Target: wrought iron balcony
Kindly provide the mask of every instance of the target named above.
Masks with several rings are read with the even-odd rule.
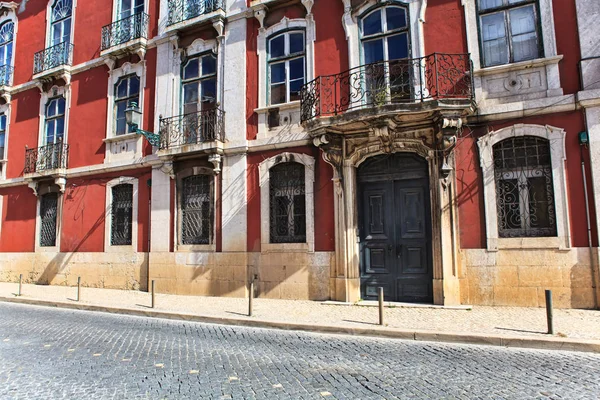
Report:
[[[14,67],[13,67],[9,65],[4,65],[0,66],[0,86],[11,86],[12,82],[12,78],[14,71]]]
[[[30,174],[59,169],[66,169],[67,167],[69,145],[62,142],[58,142],[36,148],[26,149],[24,174]]]
[[[101,51],[123,44],[135,39],[147,38],[147,34],[149,17],[147,13],[138,13],[128,17],[117,21],[102,28]]]
[[[168,0],[168,20],[167,25],[173,25],[193,18],[219,10],[225,10],[225,0]]]
[[[455,99],[471,101],[473,97],[472,64],[468,54],[445,54],[435,53],[421,58],[386,61],[360,66],[338,74],[319,77],[303,86],[301,90],[301,121],[305,122],[319,117],[334,116],[356,109],[408,103],[417,103],[433,100]]]
[[[33,74],[35,75],[52,69],[64,65],[72,65],[73,45],[68,42],[63,42],[59,44],[45,49],[34,54],[34,63]]]
[[[213,109],[166,118],[160,120],[160,142],[159,149],[164,150],[189,145],[218,141],[223,142],[225,133],[224,126],[224,118],[225,112],[218,108]]]

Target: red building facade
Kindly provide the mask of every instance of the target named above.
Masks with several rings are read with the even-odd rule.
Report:
[[[21,274],[32,283],[73,285],[79,275],[87,286],[145,290],[153,279],[159,292],[202,295],[246,296],[248,280],[256,280],[257,295],[276,298],[353,301],[373,298],[381,286],[390,300],[422,303],[542,306],[545,289],[552,289],[559,307],[594,308],[598,306],[597,218],[598,178],[594,171],[599,69],[591,38],[599,32],[584,20],[600,12],[592,1],[418,0],[392,1],[316,0],[133,0],[129,1],[31,0],[24,2],[0,2],[0,54],[3,58],[0,115],[4,152],[1,177],[0,280],[13,281]],[[141,117],[137,125],[127,121],[127,111]]]

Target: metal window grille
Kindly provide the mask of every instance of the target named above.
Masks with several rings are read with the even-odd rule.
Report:
[[[211,240],[212,224],[212,176],[208,175],[195,175],[182,179],[181,210],[181,244],[185,245],[210,244]]]
[[[304,165],[294,162],[280,163],[269,170],[270,208],[270,243],[302,243],[306,242],[306,217],[305,194],[305,169]]]
[[[41,224],[40,231],[40,246],[45,247],[51,247],[56,246],[57,222],[58,193],[49,193],[41,196],[40,213]]]
[[[112,188],[111,220],[111,245],[132,245],[132,227],[133,205],[133,185],[129,184],[120,184]]]
[[[556,220],[550,147],[548,140],[542,138],[527,136],[506,139],[493,146],[498,219],[498,231],[500,237],[540,237],[556,235]]]

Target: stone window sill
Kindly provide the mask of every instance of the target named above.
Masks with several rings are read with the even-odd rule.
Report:
[[[541,58],[514,63],[476,69],[474,71],[474,76],[483,76],[521,70],[529,68],[538,67],[548,65],[557,64],[564,57],[561,55],[551,57]]]
[[[276,109],[283,111],[287,110],[300,109],[300,101],[293,101],[291,102],[278,104],[266,106],[267,107],[256,108],[254,111],[259,114],[266,114],[269,110]]]
[[[497,243],[497,246],[488,246],[488,251],[507,250],[536,249],[553,249],[565,251],[569,251],[569,246],[564,244],[569,242],[567,242],[566,238],[554,237],[525,237],[521,238],[497,238],[499,239],[488,238],[488,243],[493,245],[493,241]]]
[[[135,133],[130,133],[122,135],[104,138],[103,140],[105,143],[109,143],[134,139],[141,137],[141,136],[134,132]]]
[[[190,252],[188,253],[197,252],[212,252],[216,251],[216,247],[213,243],[209,245],[177,245],[176,250],[178,252]]]
[[[294,252],[302,253],[303,252],[310,253],[314,252],[314,243],[261,243],[261,252],[264,253]]]

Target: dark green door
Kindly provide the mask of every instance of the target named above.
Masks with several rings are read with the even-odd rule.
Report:
[[[359,234],[360,242],[361,294],[363,299],[376,299],[378,287],[383,287],[386,300],[406,302],[433,303],[432,282],[431,229],[428,170],[426,161],[416,155],[408,153],[398,153],[390,156],[378,156],[364,162],[358,169],[359,209]]]

